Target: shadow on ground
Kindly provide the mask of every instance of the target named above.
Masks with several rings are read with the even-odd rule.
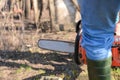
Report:
[[[78,66],[74,63],[72,55],[65,53],[50,52],[46,53],[39,53],[23,52],[7,52],[5,53],[1,51],[0,54],[0,66],[4,66],[8,67],[12,69],[13,68],[20,68],[22,66],[26,67],[27,66],[31,67],[32,70],[43,70],[46,72],[44,73],[35,75],[31,75],[30,77],[28,77],[27,76],[21,80],[35,80],[39,79],[43,76],[47,76],[54,75],[59,77],[59,75],[64,74],[63,80],[75,80],[78,76],[82,70],[81,70],[79,66]]]

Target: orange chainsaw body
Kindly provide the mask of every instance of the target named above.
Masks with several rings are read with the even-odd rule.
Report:
[[[112,66],[115,67],[120,67],[120,36],[115,36],[115,40],[112,47]],[[84,48],[81,47],[81,45],[79,45],[79,54],[83,55],[82,56],[80,59],[85,65],[86,63],[86,53],[84,49]]]

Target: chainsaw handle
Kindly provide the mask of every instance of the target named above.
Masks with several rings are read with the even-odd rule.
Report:
[[[114,44],[113,43],[112,48],[120,47],[120,45],[116,45]]]
[[[78,32],[82,29],[80,27],[81,21],[80,19],[76,24],[76,33],[80,33]]]

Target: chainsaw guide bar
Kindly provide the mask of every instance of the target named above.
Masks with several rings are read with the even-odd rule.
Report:
[[[63,41],[57,40],[41,39],[38,41],[38,44],[39,48],[49,50],[61,52],[70,53],[74,53],[74,49],[75,45],[74,42]]]

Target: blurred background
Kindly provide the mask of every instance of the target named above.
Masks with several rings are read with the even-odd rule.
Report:
[[[73,59],[73,54],[68,53],[64,53],[52,51],[44,50],[40,49],[37,44],[39,39],[43,39],[60,40],[74,42],[75,40],[76,35],[75,30],[76,23],[81,19],[80,13],[80,9],[77,3],[77,0],[0,0],[0,80],[88,80],[87,73],[86,65],[79,65],[81,66],[76,65]],[[113,70],[113,80],[120,80],[120,69],[117,68]]]

